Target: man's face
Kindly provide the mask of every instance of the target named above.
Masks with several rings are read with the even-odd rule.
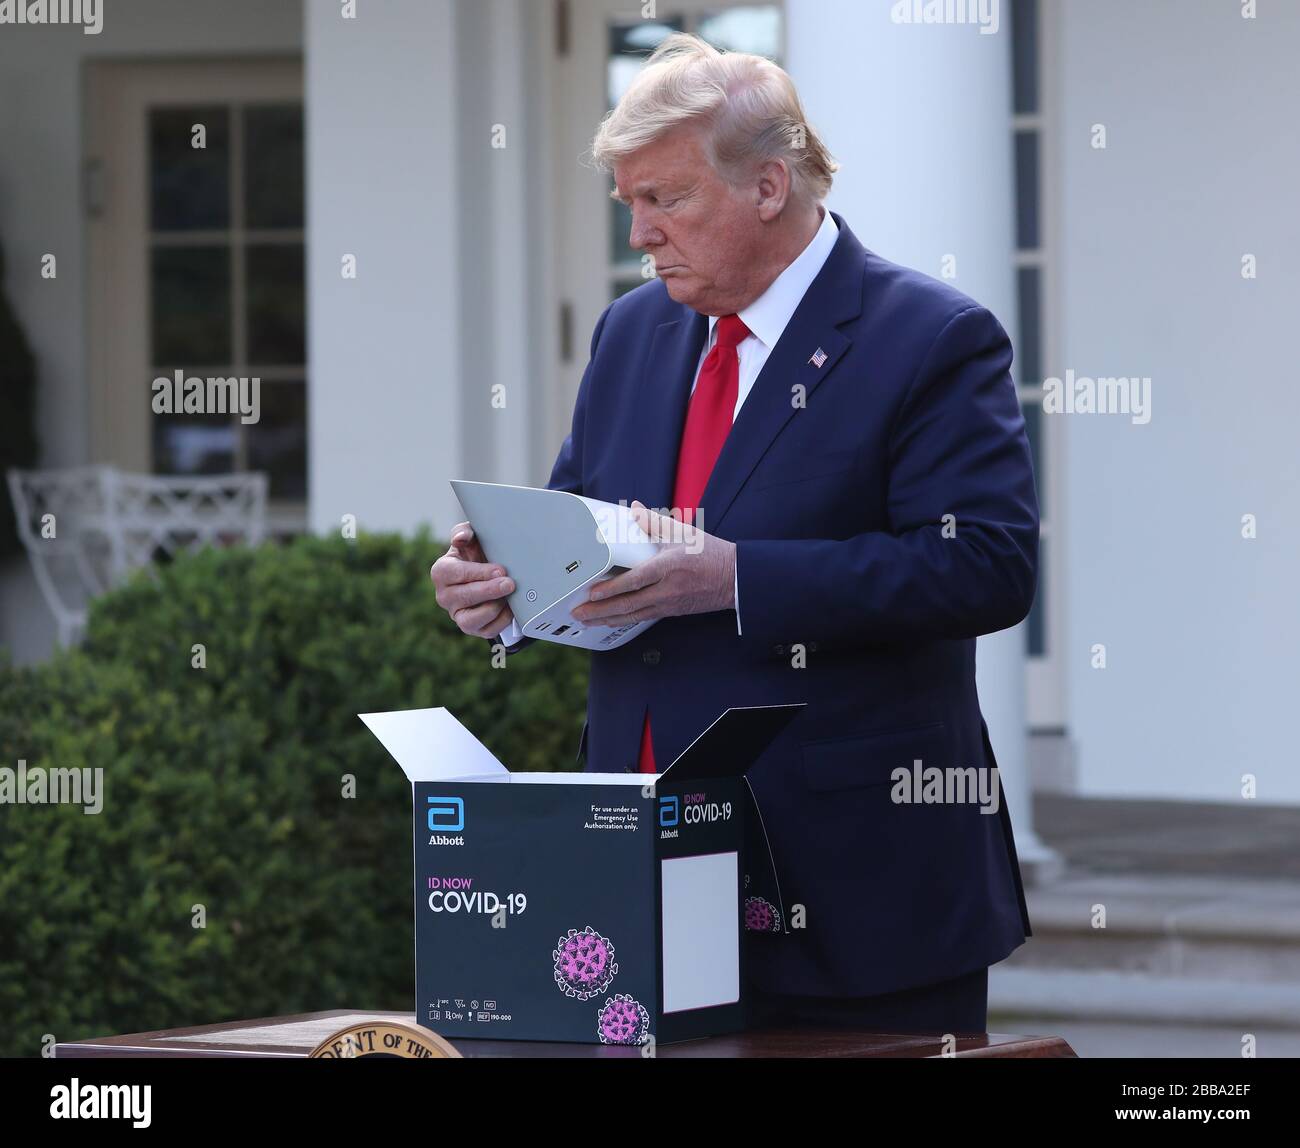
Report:
[[[657,272],[672,299],[702,313],[715,316],[735,313],[753,300],[761,290],[755,290],[756,271],[765,263],[759,256],[764,236],[758,210],[758,186],[733,188],[709,164],[697,127],[676,129],[613,165],[617,195],[632,212],[631,247],[653,255]]]

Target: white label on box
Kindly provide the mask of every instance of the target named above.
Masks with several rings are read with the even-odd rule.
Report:
[[[740,935],[738,911],[738,855],[735,851],[665,860],[661,863],[664,1013],[672,1013],[738,1002],[740,995],[739,970]]]

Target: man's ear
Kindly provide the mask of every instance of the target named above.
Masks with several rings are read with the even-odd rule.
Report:
[[[790,199],[791,179],[786,162],[780,158],[774,158],[765,161],[759,166],[756,186],[757,204],[760,220],[765,223],[770,222],[780,217]]]

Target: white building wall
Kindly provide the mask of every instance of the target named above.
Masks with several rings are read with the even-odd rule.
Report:
[[[1091,0],[1059,5],[1062,107],[1055,160],[1061,169],[1062,357],[1047,373],[1151,377],[1151,420],[1144,426],[1117,415],[1064,415],[1066,466],[1062,524],[1066,540],[1067,720],[1077,748],[1081,793],[1238,801],[1245,773],[1256,774],[1260,802],[1300,802],[1293,719],[1300,680],[1300,388],[1296,381],[1294,337],[1300,294],[1300,160],[1295,119],[1300,103],[1300,4],[1259,4],[1256,20],[1241,19],[1241,5],[1210,0]],[[1240,260],[1249,252],[1258,258],[1258,279],[1243,280]],[[1243,514],[1257,516],[1258,538],[1242,539]],[[1105,644],[1106,669],[1091,668],[1093,644]],[[1089,145],[1094,123],[1106,128],[1105,150]]]
[[[303,45],[301,0],[222,0],[221,4],[170,0],[110,1],[105,3],[102,32],[86,36],[78,25],[5,25],[0,37],[0,235],[5,251],[5,291],[32,345],[39,377],[38,422],[43,465],[59,468],[88,462],[89,436],[85,359],[85,234],[81,202],[83,143],[82,63],[93,58],[147,58],[298,53]],[[46,656],[53,643],[54,623],[36,588],[25,556],[5,562],[0,570],[0,642],[20,662]],[[57,279],[39,277],[44,253],[57,255]]]
[[[344,19],[335,0],[308,0],[306,11],[306,115],[307,133],[310,524],[318,532],[338,531],[346,514],[363,530],[409,529],[423,523],[452,524],[455,503],[447,482],[462,465],[462,407],[467,388],[463,370],[458,248],[458,143],[454,14],[451,0],[398,0],[357,6],[357,19]],[[356,279],[342,277],[343,256],[356,256]]]
[[[552,75],[547,65],[553,38],[551,6],[524,0],[479,0],[456,9],[458,59],[475,64],[460,68],[457,81],[459,142],[456,150],[459,199],[457,218],[462,348],[467,362],[462,378],[464,453],[460,473],[446,476],[528,485],[545,484],[559,444],[546,439],[547,420],[542,416],[548,366],[553,360],[554,303],[547,278],[548,263],[556,256],[553,239],[556,213],[549,190],[554,158],[549,149],[548,105]],[[462,516],[457,505],[452,519],[439,521],[440,534]]]
[[[544,481],[556,444],[543,441],[534,406],[549,353],[544,272],[553,253],[547,231],[546,84],[543,47],[549,50],[549,7],[524,0],[394,0],[356,5],[356,19],[345,19],[339,0],[232,0],[217,6],[193,0],[135,0],[109,5],[99,37],[66,27],[11,29],[0,41],[0,143],[6,156],[22,156],[0,188],[0,236],[6,243],[7,287],[39,359],[43,465],[71,466],[88,461],[88,398],[84,382],[81,62],[92,56],[180,57],[304,52],[307,158],[310,525],[319,531],[338,531],[344,515],[355,515],[359,529],[408,531],[430,523],[442,535],[461,516],[446,480],[460,475],[520,482]],[[54,628],[23,557],[0,570],[0,641],[22,662],[47,655]],[[59,255],[59,279],[38,281],[40,254],[53,250]],[[358,279],[344,280],[339,271],[344,253],[358,257]],[[506,147],[492,147],[497,124],[504,125]]]
[[[539,52],[549,34],[548,7],[523,0],[388,0],[383,7],[358,6],[358,20],[343,20],[336,0],[307,0],[307,69],[310,397],[311,525],[317,531],[337,531],[344,514],[355,514],[361,529],[406,531],[429,524],[441,538],[464,516],[448,484],[455,477],[523,483],[544,481],[555,449],[538,435],[536,413],[547,358],[542,338],[546,241],[541,189],[547,173],[545,75]],[[339,275],[342,253],[358,256],[358,279],[350,282]]]

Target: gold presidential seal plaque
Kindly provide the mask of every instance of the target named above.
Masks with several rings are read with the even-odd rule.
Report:
[[[308,1056],[313,1059],[379,1057],[423,1059],[430,1058],[461,1058],[461,1054],[447,1041],[433,1032],[403,1023],[377,1019],[372,1021],[362,1021],[342,1029],[323,1040]]]

